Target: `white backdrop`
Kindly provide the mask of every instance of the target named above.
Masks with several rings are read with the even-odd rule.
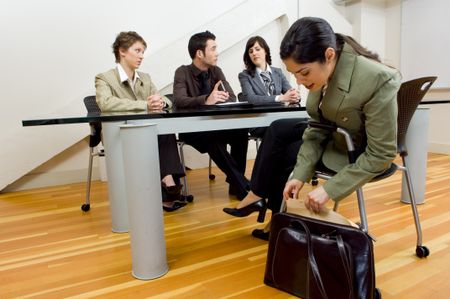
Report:
[[[408,0],[402,2],[402,38],[401,61],[401,68],[405,81],[419,77],[437,75],[438,78],[433,87],[443,87],[450,88],[450,65],[449,61],[450,49],[450,1],[446,0]]]
[[[25,128],[21,124],[21,120],[42,117],[86,114],[81,98],[94,93],[94,76],[114,66],[114,58],[111,52],[111,45],[117,33],[126,30],[135,30],[145,38],[149,46],[141,69],[151,74],[156,84],[164,93],[171,92],[174,71],[179,65],[191,63],[187,51],[187,41],[194,32],[209,30],[216,34],[220,53],[219,63],[236,92],[240,90],[236,73],[242,70],[242,51],[249,36],[259,33],[268,40],[273,51],[274,64],[279,66],[278,49],[279,43],[286,30],[302,11],[307,15],[321,16],[329,20],[337,31],[351,33],[351,26],[339,12],[332,7],[331,0],[201,0],[191,1],[177,0],[155,1],[133,0],[97,0],[93,1],[71,0],[1,0],[0,22],[2,69],[0,73],[1,95],[0,130],[0,190],[28,173],[37,178],[53,173],[46,184],[67,183],[58,179],[67,174],[74,175],[71,181],[84,181],[87,162],[86,144],[80,141],[88,135],[89,131],[87,124]],[[72,147],[78,150],[65,150]]]

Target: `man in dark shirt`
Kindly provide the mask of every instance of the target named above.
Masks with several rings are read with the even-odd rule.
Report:
[[[175,72],[174,85],[174,103],[177,108],[194,108],[206,105],[213,105],[217,103],[236,101],[236,97],[220,68],[216,66],[218,55],[215,37],[210,31],[194,34],[190,39],[188,46],[189,53],[192,59],[192,64],[180,66]],[[245,198],[249,189],[249,182],[244,176],[248,143],[248,129],[240,129],[236,130],[229,130],[189,133],[180,134],[180,139],[202,153],[208,153],[217,166],[228,176],[226,180],[230,185],[230,194],[234,194],[239,199]],[[227,152],[227,143],[231,148],[230,153]]]

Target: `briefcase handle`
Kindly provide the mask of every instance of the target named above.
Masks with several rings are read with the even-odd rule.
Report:
[[[316,283],[323,299],[328,299],[322,279],[319,268],[316,261],[314,253],[311,233],[307,225],[300,219],[296,219],[289,224],[294,228],[303,228],[306,235],[307,244],[308,260],[311,272],[313,273]],[[336,239],[339,253],[344,270],[345,268],[345,273],[350,291],[349,298],[353,298],[353,284],[351,272],[351,264],[345,251],[345,247],[344,242],[340,234],[333,237],[337,238]]]

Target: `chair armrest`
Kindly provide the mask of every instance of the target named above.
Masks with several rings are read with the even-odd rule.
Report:
[[[318,122],[312,121],[308,121],[308,125],[313,128],[323,129],[328,131],[332,132],[336,131],[338,127],[335,125],[326,124]]]
[[[325,130],[332,132],[336,132],[344,136],[346,142],[348,153],[348,157],[349,163],[353,163],[355,162],[357,157],[355,148],[351,135],[347,130],[337,126],[333,124],[326,124],[318,122],[310,121],[309,120],[308,125],[313,128],[317,128]]]

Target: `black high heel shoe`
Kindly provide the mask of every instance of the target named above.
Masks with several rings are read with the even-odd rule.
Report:
[[[166,186],[163,182],[162,187],[162,193],[163,201],[179,201],[181,198],[181,192],[183,185],[179,184],[180,185]]]
[[[239,209],[235,208],[224,208],[223,211],[228,214],[237,217],[245,217],[249,215],[254,212],[259,212],[259,214],[257,220],[258,222],[263,223],[264,221],[267,208],[265,199],[261,199],[257,201],[244,207]]]
[[[269,240],[270,232],[264,232],[264,230],[262,229],[254,229],[252,232],[252,236],[259,239],[267,241]]]

